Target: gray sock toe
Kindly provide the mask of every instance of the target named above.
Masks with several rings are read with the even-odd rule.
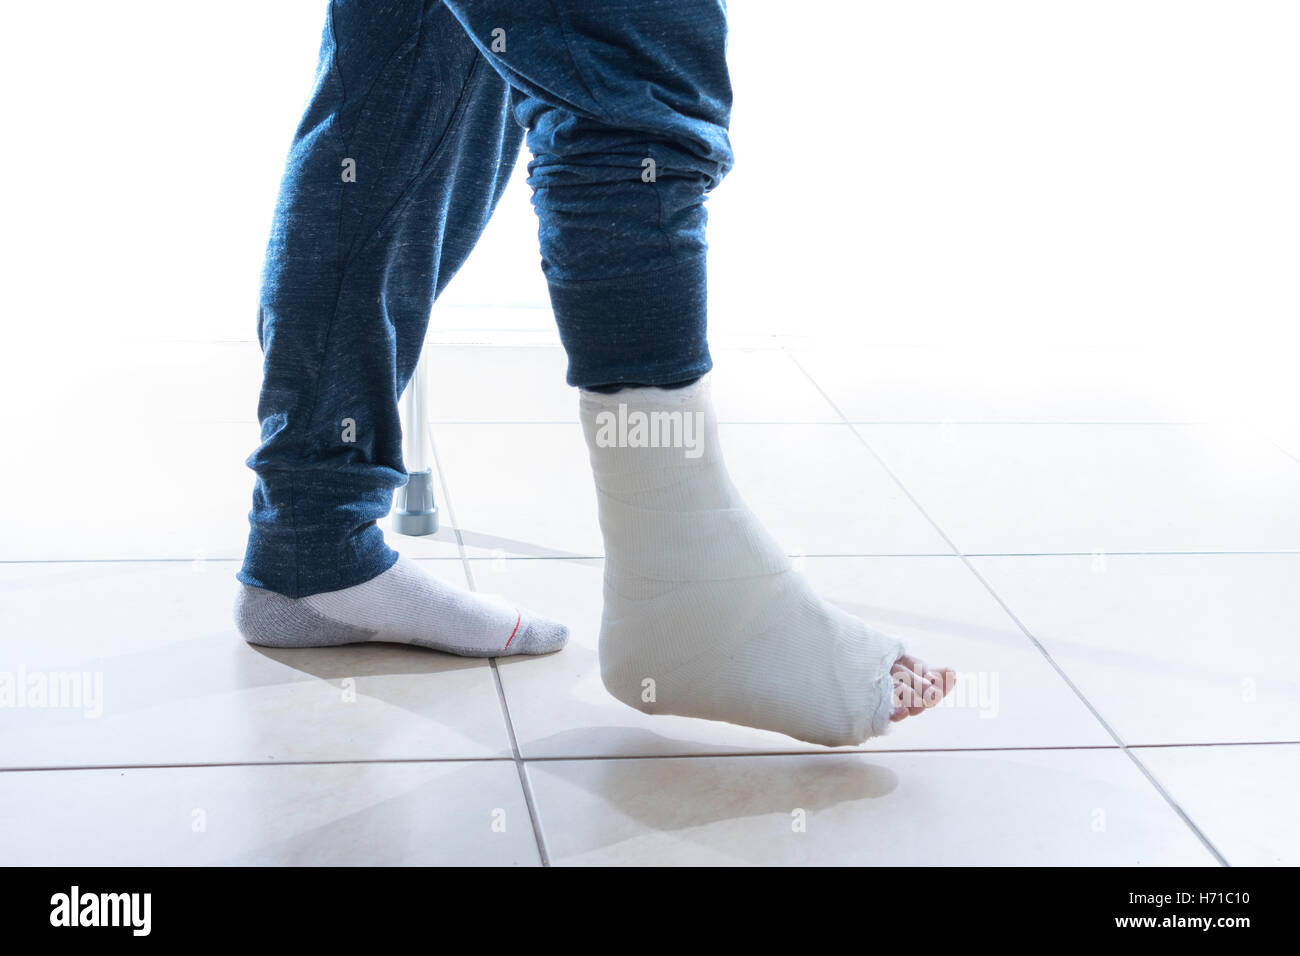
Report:
[[[526,627],[511,643],[506,653],[510,655],[519,654],[536,655],[550,653],[561,649],[568,640],[569,632],[566,626],[544,618],[525,615]]]

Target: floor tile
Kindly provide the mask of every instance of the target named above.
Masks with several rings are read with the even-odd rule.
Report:
[[[1287,427],[1283,427],[1275,438],[1281,448],[1294,459],[1300,462],[1300,424]]]
[[[777,422],[804,423],[841,421],[839,414],[784,350],[770,349],[714,349],[714,369],[709,378],[719,422]]]
[[[242,641],[231,621],[234,563],[116,563],[84,564],[17,564],[0,566],[0,678],[34,688],[0,719],[0,767],[48,767],[498,756],[511,751],[493,676],[487,662],[391,644],[312,649],[253,648]],[[455,561],[429,561],[424,565],[438,577],[464,585],[462,565]],[[42,688],[61,688],[43,701],[35,695]]]
[[[915,754],[852,754],[529,762],[528,770],[550,859],[558,865],[1113,865],[1214,865],[1214,859],[1127,757],[1117,749]]]
[[[860,425],[855,426],[929,515],[964,553],[1280,550],[1300,549],[1300,464],[1263,439],[1222,427],[1168,425]]]
[[[0,773],[0,801],[7,809],[0,819],[0,864],[84,866],[163,865],[171,866],[254,865],[539,865],[536,843],[516,768],[511,761],[474,762],[247,766],[16,772]]]
[[[432,428],[437,457],[451,494],[450,507],[468,553],[483,555],[503,554],[560,556],[599,555],[603,550],[596,514],[595,497],[585,441],[579,425],[575,424],[475,425],[435,424]]]
[[[951,549],[846,425],[730,425],[720,429],[729,468],[736,485],[768,529],[790,554],[948,554]]]
[[[177,423],[155,432],[135,419],[59,427],[27,438],[20,446],[30,461],[40,463],[39,469],[9,469],[0,474],[0,496],[23,505],[8,510],[5,533],[0,538],[0,560],[241,559],[247,542],[254,475],[243,463],[259,442],[257,423]],[[380,522],[393,545],[417,557],[450,557],[458,554],[451,528],[427,539],[411,539],[392,535],[389,517]]]
[[[868,749],[900,749],[1110,745],[1114,741],[958,558],[807,558],[803,568],[820,594],[878,627],[900,635],[918,656],[955,667],[961,674],[957,689],[940,709],[867,744]],[[600,560],[477,560],[470,565],[478,590],[503,594],[569,625],[572,639],[562,652],[542,658],[509,658],[498,665],[519,746],[526,757],[685,754],[824,750],[778,734],[687,718],[644,715],[610,697],[601,684],[597,654],[601,593]]]
[[[1103,558],[1056,556],[974,558],[971,562],[1127,744],[1238,742],[1300,740],[1300,680],[1295,667],[1296,644],[1300,636],[1300,554],[1110,555]]]
[[[1178,376],[1171,375],[1166,357],[1147,350],[1111,348],[1026,347],[983,350],[926,346],[876,346],[845,349],[796,349],[792,355],[851,422],[1178,422],[1201,419],[1205,412]]]
[[[557,346],[429,345],[429,418],[435,422],[573,422],[577,420],[578,391],[565,383],[567,360],[563,349]]]
[[[1300,863],[1300,834],[1295,825],[1296,793],[1300,791],[1300,744],[1283,745],[1138,748],[1136,755],[1232,866],[1294,866]]]
[[[950,549],[846,425],[824,424],[730,424],[719,429],[731,475],[753,509],[792,554],[946,554]],[[595,512],[595,498],[584,439],[579,425],[537,424],[466,425],[442,424],[433,426],[435,442],[468,552],[476,556],[507,555],[561,557],[598,556],[604,553]]]
[[[64,357],[62,371],[64,386],[55,390],[44,390],[43,412],[50,420],[114,422],[118,428],[132,421],[141,423],[216,422],[256,422],[263,356],[257,343],[251,340],[230,342],[118,341],[97,343],[93,349],[73,349]]]
[[[246,542],[254,474],[242,463],[258,442],[257,424],[175,424],[155,434],[148,422],[134,419],[106,423],[83,421],[74,427],[58,427],[29,440],[24,451],[44,466],[38,471],[11,469],[0,475],[0,493],[9,501],[30,503],[10,510],[6,533],[0,541],[0,560],[58,560],[146,558],[224,558],[241,556]]]

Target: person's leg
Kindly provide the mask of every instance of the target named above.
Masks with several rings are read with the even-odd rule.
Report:
[[[606,556],[600,655],[604,684],[615,697],[645,712],[702,717],[768,729],[826,745],[852,744],[885,731],[891,721],[934,705],[955,683],[955,673],[929,670],[902,651],[901,644],[818,598],[737,493],[725,470],[704,374],[712,367],[705,336],[705,197],[733,162],[727,134],[731,93],[725,60],[725,7],[719,0],[447,0],[470,36],[516,92],[515,113],[526,127],[543,262],[560,333],[569,357],[568,382],[582,389],[580,407],[595,477]]]
[[[589,388],[628,383],[665,386],[692,381],[712,368],[706,339],[704,197],[732,167],[727,128],[732,94],[724,56],[725,12],[716,0],[446,0],[482,52],[515,90],[515,116],[528,130],[530,184],[538,217],[542,262],[558,327],[569,357],[568,384]]]
[[[417,363],[433,301],[463,262],[486,224],[518,155],[522,131],[510,116],[510,90],[468,40],[458,22],[438,0],[375,3],[335,0],[329,6],[315,90],[293,142],[268,249],[258,321],[265,370],[259,405],[261,443],[247,462],[258,474],[235,618],[246,638],[255,643],[295,647],[385,639],[470,654],[540,652],[560,647],[568,633],[563,628],[505,605],[449,587],[387,548],[377,521],[389,512],[393,490],[405,481],[397,403]]]

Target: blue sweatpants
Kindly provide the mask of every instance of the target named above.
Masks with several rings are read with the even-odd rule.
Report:
[[[725,59],[726,25],[724,0],[331,0],[314,89],[291,146],[267,253],[257,322],[265,372],[258,406],[262,441],[247,461],[257,474],[248,544],[239,581],[295,597],[356,585],[384,571],[396,560],[376,522],[390,511],[393,491],[406,481],[397,403],[417,363],[433,302],[469,255],[499,199],[526,134],[544,274],[569,365],[568,384],[605,390],[624,384],[669,385],[692,381],[712,367],[705,336],[705,197],[733,163],[727,132],[731,94]]]

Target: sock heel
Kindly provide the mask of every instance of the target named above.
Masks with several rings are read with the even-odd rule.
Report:
[[[338,646],[374,640],[376,632],[331,620],[314,611],[301,599],[293,599],[268,590],[241,584],[235,599],[234,622],[240,633],[250,645],[290,648]]]

